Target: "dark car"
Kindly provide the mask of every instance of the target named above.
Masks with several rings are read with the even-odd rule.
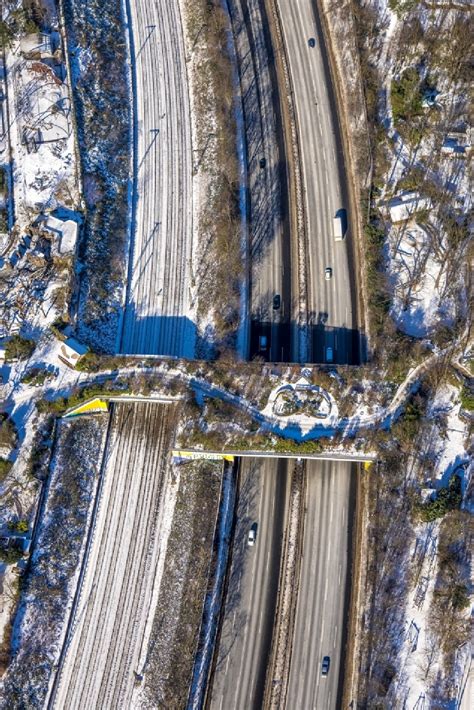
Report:
[[[328,656],[323,657],[321,672],[322,676],[327,676],[329,671],[330,663],[330,657]]]
[[[316,44],[316,42],[315,38],[311,38],[308,40],[308,44],[310,48],[314,48]]]
[[[276,294],[273,298],[273,308],[274,310],[278,310],[280,308],[281,302],[281,298],[279,294]]]
[[[262,157],[259,162],[260,168],[265,168],[266,164],[266,159]]]

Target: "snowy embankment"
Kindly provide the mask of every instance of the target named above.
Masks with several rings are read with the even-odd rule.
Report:
[[[214,544],[215,554],[211,587],[207,594],[204,606],[202,625],[200,635],[198,649],[196,654],[192,682],[186,710],[199,710],[203,707],[218,625],[221,608],[224,581],[227,565],[233,520],[236,489],[236,482],[233,467],[227,464],[224,471],[222,485],[221,500]]]
[[[86,534],[89,523],[105,439],[107,421],[100,418],[59,423],[58,439],[50,470],[44,508],[26,575],[25,583],[13,627],[12,646],[15,656],[2,680],[0,707],[6,710],[18,703],[33,708],[41,708],[47,692],[53,668],[58,659],[65,632],[65,622],[72,603],[85,545]]]
[[[78,336],[100,351],[114,352],[122,301],[129,228],[128,209],[131,134],[129,110],[129,86],[126,68],[127,56],[121,0],[114,0],[105,4],[99,0],[63,0],[72,75],[72,87],[76,113],[79,147],[82,159],[82,177],[86,214],[77,270],[80,281],[78,312]]]

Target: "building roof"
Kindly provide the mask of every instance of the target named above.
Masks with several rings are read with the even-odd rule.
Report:
[[[392,223],[397,223],[409,220],[411,216],[423,210],[431,209],[431,200],[420,197],[419,193],[415,192],[406,192],[408,193],[403,193],[391,200],[388,206],[389,208],[389,212]]]
[[[73,338],[68,338],[66,341],[61,343],[59,350],[59,358],[69,366],[74,368],[82,357],[88,352],[88,347],[80,343]]]

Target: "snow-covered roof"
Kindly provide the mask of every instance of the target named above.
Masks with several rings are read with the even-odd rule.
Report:
[[[68,365],[73,368],[77,365],[82,356],[88,352],[88,348],[73,338],[68,338],[65,342],[61,343],[59,350],[59,358]]]
[[[447,134],[441,148],[442,152],[449,154],[465,154],[467,150],[469,150],[471,146],[470,133],[468,132],[454,131]]]
[[[411,216],[420,211],[430,209],[432,205],[430,199],[420,197],[419,193],[415,192],[406,192],[408,193],[403,193],[391,200],[389,204],[389,212],[392,223],[397,223],[409,220]]]
[[[41,217],[40,219],[44,229],[48,232],[58,237],[59,237],[59,243],[58,250],[60,254],[70,253],[74,251],[77,237],[77,231],[78,227],[77,223],[72,220],[61,220],[49,214],[47,217]]]
[[[52,55],[52,48],[51,35],[44,33],[34,33],[23,36],[20,40],[20,50],[22,53],[27,55],[32,53],[39,54],[43,57]]]

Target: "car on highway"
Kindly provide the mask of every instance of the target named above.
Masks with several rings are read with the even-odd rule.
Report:
[[[321,669],[321,675],[323,676],[327,676],[329,671],[330,663],[330,657],[326,655],[323,659]]]
[[[333,362],[334,355],[333,350],[334,349],[330,346],[326,347],[326,362],[331,363],[329,362]]]
[[[331,267],[327,267],[325,270],[325,278],[326,280],[330,280],[332,277],[332,269]]]
[[[275,294],[273,298],[273,308],[274,310],[278,310],[280,308],[281,302],[281,297],[279,294]]]
[[[250,546],[254,546],[256,541],[257,528],[257,524],[255,522],[250,529],[248,534],[248,538],[247,543]]]
[[[314,48],[316,44],[316,42],[315,38],[311,37],[313,38],[309,38],[308,43],[308,44],[310,48]]]

